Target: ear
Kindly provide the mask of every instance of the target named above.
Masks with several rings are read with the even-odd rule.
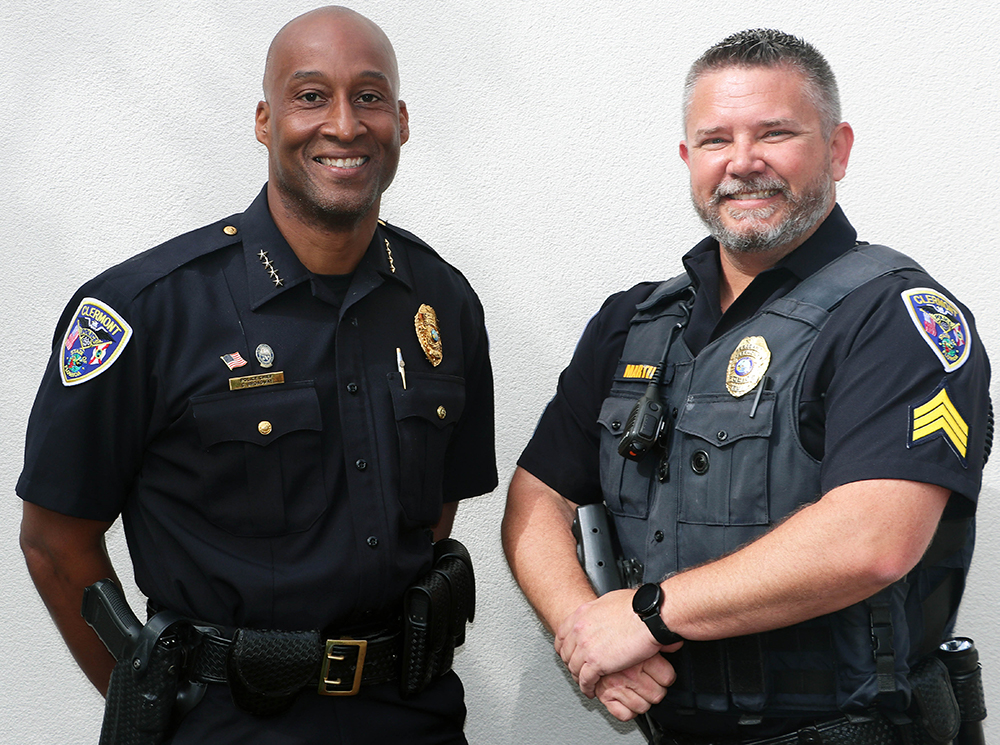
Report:
[[[258,102],[255,115],[255,135],[257,140],[269,148],[270,138],[270,133],[267,127],[270,116],[270,108],[267,102],[262,100]]]
[[[679,146],[679,153],[681,158],[690,169],[690,154],[685,140],[681,139]]]
[[[830,138],[831,173],[834,181],[840,181],[846,174],[847,165],[854,140],[853,130],[847,122],[841,122],[834,130]]]
[[[409,140],[408,110],[404,101],[398,100],[399,116],[400,144],[404,144]]]

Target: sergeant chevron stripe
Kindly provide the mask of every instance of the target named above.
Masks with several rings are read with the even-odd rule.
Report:
[[[964,461],[967,450],[969,427],[952,402],[948,394],[946,386],[942,386],[930,400],[912,410],[912,428],[910,445],[915,445],[932,438],[942,436],[949,442]]]

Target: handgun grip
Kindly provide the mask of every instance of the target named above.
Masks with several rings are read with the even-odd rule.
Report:
[[[116,660],[121,659],[132,652],[138,642],[143,625],[132,611],[119,587],[111,579],[103,579],[84,589],[81,612],[85,620],[94,630]]]

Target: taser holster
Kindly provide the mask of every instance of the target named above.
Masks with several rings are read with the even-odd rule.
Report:
[[[406,591],[404,598],[404,638],[400,685],[401,695],[405,698],[418,694],[433,680],[451,669],[455,647],[463,645],[465,638],[465,623],[473,621],[475,604],[475,585],[471,559],[467,550],[458,540],[444,539],[434,544],[434,562],[431,571]]]

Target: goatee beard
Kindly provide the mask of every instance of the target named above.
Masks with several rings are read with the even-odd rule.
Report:
[[[708,204],[700,203],[692,191],[692,202],[697,213],[712,235],[725,249],[738,253],[764,253],[793,243],[823,218],[830,204],[833,182],[829,173],[823,173],[799,195],[794,194],[783,180],[771,177],[727,180],[716,187]],[[763,222],[781,208],[781,204],[762,208],[742,210],[729,204],[725,197],[731,194],[778,190],[784,197],[787,213],[783,220],[773,226]],[[739,231],[730,229],[722,222],[721,209],[726,209],[744,228]]]

